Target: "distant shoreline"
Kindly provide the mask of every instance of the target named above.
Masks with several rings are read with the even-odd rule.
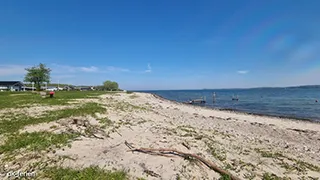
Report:
[[[279,119],[292,120],[306,122],[306,121],[309,122],[313,123],[320,124],[320,119],[305,118],[301,118],[292,116],[271,115],[270,114],[256,113],[247,112],[242,110],[233,109],[229,108],[220,108],[204,106],[200,106],[196,105],[188,104],[181,102],[173,100],[168,99],[154,93],[148,93],[151,94],[155,97],[160,99],[169,101],[175,103],[187,105],[203,108],[207,109],[211,109],[221,111],[236,113],[240,114],[257,116],[262,117],[279,118]]]
[[[313,88],[320,88],[320,85],[298,85],[296,86],[292,86],[274,87],[257,87],[239,88],[211,88],[193,89],[172,89],[148,90],[131,90],[129,91],[138,92],[147,92],[149,93],[157,91],[195,91],[202,90],[206,91],[211,90],[242,90],[259,89],[293,89],[300,88],[304,89]]]

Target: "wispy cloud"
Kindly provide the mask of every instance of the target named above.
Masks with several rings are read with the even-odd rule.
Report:
[[[80,67],[79,69],[84,72],[97,72],[100,70],[98,68],[94,66],[89,66],[91,67]]]
[[[72,66],[66,65],[52,64],[53,70],[56,72],[60,73],[64,72],[75,73],[79,72],[90,73],[102,73],[119,72],[128,72],[131,70],[127,69],[118,67],[111,66],[101,67],[99,68],[95,66],[81,67],[83,66]]]
[[[58,73],[63,73],[70,72],[68,73],[85,72],[97,72],[100,70],[97,67],[93,66],[84,67],[78,66],[61,65],[59,64],[51,64],[50,68],[55,72]]]
[[[107,73],[126,72],[130,72],[130,70],[128,69],[117,67],[111,66],[107,66],[99,68],[95,66],[73,66],[57,64],[51,64],[47,66],[52,70],[52,73],[57,74],[71,75],[77,73]],[[0,64],[0,76],[4,76],[21,75],[25,74],[26,72],[25,68],[31,67],[31,65],[21,65],[15,64],[17,65],[7,64]]]
[[[245,70],[240,70],[236,72],[239,74],[246,74],[250,72],[246,70]]]
[[[111,66],[108,66],[106,69],[107,72],[128,72],[131,70],[128,69]]]
[[[144,71],[147,73],[148,73],[152,72],[152,68],[150,64],[147,65],[147,70]]]
[[[0,76],[18,75],[21,75],[26,73],[25,68],[29,67],[30,66],[18,65],[0,65]]]

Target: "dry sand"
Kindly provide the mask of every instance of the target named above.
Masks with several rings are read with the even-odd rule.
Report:
[[[310,122],[251,115],[240,113],[215,110],[174,102],[146,93],[121,93],[102,95],[100,99],[87,99],[79,100],[80,103],[95,102],[102,104],[107,110],[107,114],[97,114],[98,117],[107,117],[114,123],[103,130],[110,137],[102,139],[88,137],[82,137],[76,141],[72,142],[72,147],[59,150],[54,154],[48,154],[48,156],[70,156],[76,160],[65,160],[62,165],[76,168],[97,165],[106,169],[123,169],[127,171],[131,178],[138,177],[149,179],[218,179],[221,175],[202,164],[195,161],[186,160],[177,156],[167,157],[127,151],[130,149],[125,145],[125,140],[136,147],[153,148],[171,148],[188,153],[196,154],[212,162],[241,179],[261,179],[265,173],[275,174],[280,177],[290,177],[291,179],[314,178],[320,177],[320,124]],[[30,131],[49,130],[49,126],[56,125],[56,132],[62,131],[68,120],[62,120],[49,124],[26,127],[23,131]],[[87,120],[93,124],[97,124],[96,120],[90,116],[81,120]],[[153,176],[149,174],[153,171]]]

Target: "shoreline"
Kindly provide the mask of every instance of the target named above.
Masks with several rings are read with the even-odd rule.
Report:
[[[40,137],[35,141],[27,143],[34,146],[39,142],[47,142],[48,146],[40,154],[39,158],[31,162],[28,157],[33,157],[34,151],[25,150],[19,147],[13,149],[9,152],[25,152],[15,159],[7,162],[6,170],[15,170],[17,162],[23,166],[18,169],[27,170],[34,162],[45,163],[50,162],[50,166],[56,166],[63,169],[68,168],[81,171],[92,166],[97,167],[99,171],[106,171],[125,172],[128,180],[145,179],[155,180],[162,179],[218,179],[227,174],[231,175],[238,179],[260,180],[267,177],[272,179],[279,178],[302,179],[320,177],[320,124],[311,123],[307,121],[298,121],[260,116],[227,110],[220,110],[177,102],[149,93],[105,93],[88,98],[84,91],[84,98],[76,98],[69,102],[75,106],[67,110],[63,104],[53,106],[49,104],[26,107],[22,107],[17,111],[11,111],[9,117],[7,111],[0,112],[1,117],[9,119],[14,115],[23,121],[25,113],[33,121],[19,128],[15,137],[23,142],[31,132]],[[52,137],[57,137],[63,135],[69,135],[68,143],[58,147],[52,147]],[[12,144],[13,140],[7,141],[2,137],[0,144]],[[42,166],[38,166],[39,173],[44,172]],[[207,167],[205,162],[210,162],[213,168]],[[6,158],[5,154],[0,154],[0,160]],[[56,118],[57,113],[66,114]],[[43,120],[42,116],[49,118]],[[172,157],[170,153],[175,153]]]
[[[206,109],[215,110],[224,112],[237,113],[235,114],[249,115],[261,117],[276,118],[285,120],[289,120],[297,122],[297,121],[302,122],[307,122],[311,123],[320,124],[320,119],[302,118],[291,116],[278,115],[274,115],[259,113],[253,113],[245,111],[235,109],[227,108],[218,108],[214,107],[202,106],[194,105],[181,102],[165,98],[159,95],[152,93],[148,93],[146,94],[151,94],[155,97],[164,100],[169,101],[175,103],[187,105],[191,106],[198,107]]]

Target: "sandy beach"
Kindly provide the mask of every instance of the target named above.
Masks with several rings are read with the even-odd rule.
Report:
[[[102,95],[97,99],[80,99],[74,102],[82,104],[92,102],[100,104],[106,109],[106,113],[97,113],[95,118],[91,116],[66,118],[51,122],[24,127],[20,132],[48,131],[58,133],[81,128],[80,124],[87,122],[93,125],[100,125],[97,119],[106,118],[110,120],[110,125],[103,127],[102,131],[96,131],[94,137],[80,137],[71,143],[69,148],[58,149],[54,152],[45,153],[45,157],[71,157],[62,161],[60,166],[76,168],[82,168],[94,165],[110,170],[118,169],[125,170],[129,175],[129,179],[143,178],[148,179],[219,179],[222,175],[195,159],[188,159],[172,154],[164,155],[130,151],[130,145],[134,148],[150,148],[155,149],[168,148],[187,153],[193,154],[213,163],[218,167],[229,172],[235,177],[241,179],[271,179],[275,177],[293,179],[315,179],[320,177],[320,124],[311,122],[252,115],[241,113],[216,110],[170,101],[148,93],[119,93]],[[26,112],[33,111],[31,106]],[[23,165],[30,162],[22,162]],[[14,167],[13,163],[8,165]]]

